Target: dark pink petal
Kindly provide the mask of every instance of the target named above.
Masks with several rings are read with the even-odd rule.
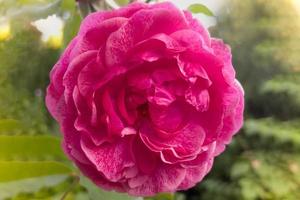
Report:
[[[231,103],[234,103],[228,106],[231,109],[228,109],[225,115],[224,120],[224,125],[221,132],[220,137],[220,141],[224,142],[225,144],[229,144],[231,140],[233,135],[237,133],[238,131],[242,126],[243,122],[244,102],[244,93],[243,89],[238,81],[235,81],[234,88],[232,95],[235,95],[230,98],[236,99],[236,101]]]
[[[69,59],[70,53],[77,41],[77,38],[74,38],[68,46],[58,62],[57,62],[53,68],[50,73],[50,83],[47,89],[46,100],[46,104],[49,111],[54,118],[58,121],[60,121],[61,116],[62,104],[64,100],[63,93],[64,91],[63,82],[62,80],[66,70],[67,70],[70,61]]]
[[[131,72],[127,77],[127,82],[128,86],[135,89],[136,90],[145,90],[150,88],[152,84],[152,81],[149,73],[145,72]]]
[[[144,124],[140,131],[141,137],[144,143],[153,151],[162,152],[161,156],[163,161],[170,164],[174,162],[174,157],[177,157],[176,162],[182,158],[190,157],[194,158],[201,150],[201,145],[203,144],[205,137],[205,133],[202,127],[194,123],[190,123],[185,126],[181,129],[173,133],[166,139],[165,135],[162,136],[163,133],[152,130],[148,123],[144,123]],[[166,150],[166,154],[164,154],[164,150]]]
[[[123,17],[116,17],[114,18],[105,20],[96,27],[94,27],[88,30],[83,34],[79,36],[78,41],[74,47],[72,51],[71,57],[73,58],[87,51],[92,50],[99,50],[101,46],[103,46],[111,33],[119,29],[122,25],[128,21],[128,19]]]
[[[137,118],[137,116],[136,112],[129,110],[126,104],[126,102],[125,98],[126,98],[125,94],[125,90],[123,89],[122,89],[118,97],[118,108],[121,115],[129,125],[133,125]]]
[[[70,64],[68,68],[63,77],[63,84],[65,88],[65,97],[68,102],[71,95],[72,95],[72,91],[75,85],[77,84],[78,76],[81,70],[97,56],[97,51],[88,51],[75,58]]]
[[[135,160],[140,172],[141,172],[144,174],[151,174],[157,167],[160,161],[159,156],[159,154],[151,151],[141,140],[139,137],[137,137],[133,144],[133,148],[132,150],[135,157]]]
[[[222,69],[222,72],[225,79],[228,83],[228,84],[232,84],[234,82],[235,78],[235,71],[232,65],[232,57],[231,50],[229,46],[224,44],[222,40],[213,38],[211,41],[212,43],[212,48],[216,57],[224,63],[224,65]]]
[[[150,175],[148,176],[146,180],[141,180],[142,184],[135,184],[139,187],[131,188],[127,191],[130,195],[139,196],[152,196],[158,193],[165,192],[171,193],[176,191],[178,187],[184,178],[185,176],[186,169],[182,168],[179,166],[175,166],[163,164],[161,164],[161,165],[157,167],[155,171]]]
[[[194,50],[205,49],[209,50],[209,48],[207,45],[205,40],[202,35],[197,32],[193,30],[187,29],[183,29],[185,30],[180,30],[175,32],[170,35],[170,37],[177,41],[177,43],[181,46],[185,48]]]
[[[83,174],[88,177],[98,186],[106,190],[111,191],[122,192],[126,192],[127,188],[120,182],[115,182],[111,181],[104,176],[103,173],[99,172],[93,165],[84,164],[79,162],[75,162],[75,163]]]
[[[97,89],[97,85],[98,83],[104,75],[105,71],[105,68],[102,63],[101,63],[95,59],[93,59],[83,68],[82,69],[78,75],[78,87],[81,94],[85,97],[91,97],[91,96],[95,91]],[[90,99],[89,99],[90,101],[92,100]]]
[[[181,163],[181,166],[187,168],[194,167],[198,167],[206,163],[213,157],[214,157],[217,150],[218,146],[217,142],[213,142],[207,145],[203,145],[201,148],[201,151],[194,159],[186,161]]]
[[[201,23],[201,22],[194,18],[193,18],[192,14],[188,11],[185,11],[184,13],[185,17],[188,22],[189,28],[193,30],[194,31],[198,32],[202,37],[205,43],[209,48],[211,44],[211,40],[210,35],[208,31]]]
[[[75,104],[77,111],[77,117],[74,123],[74,125],[75,129],[81,133],[81,134],[88,135],[94,143],[95,145],[99,145],[108,140],[107,135],[107,131],[104,125],[96,124],[96,127],[92,120],[93,114],[90,107],[90,104],[87,103],[86,100],[81,94],[77,86],[74,87],[73,94],[74,104]],[[99,123],[97,118],[97,123]]]
[[[157,61],[160,58],[173,56],[176,53],[184,51],[186,49],[183,47],[181,47],[177,41],[165,34],[161,33],[155,35],[148,39],[142,41],[135,45],[129,53],[129,57],[133,57],[134,60],[141,60],[151,62]]]
[[[211,165],[210,166],[210,162],[207,162],[197,167],[191,168],[186,169],[186,175],[184,179],[178,187],[178,190],[186,190],[190,188],[195,186],[199,181],[201,181],[208,172]]]
[[[111,134],[116,135],[121,135],[121,131],[124,129],[124,125],[120,118],[119,118],[118,114],[115,109],[115,100],[112,99],[111,95],[108,90],[105,90],[102,101],[103,101],[103,107],[106,114],[107,114],[106,121],[108,128],[108,132],[109,130]]]
[[[204,89],[202,90],[198,88],[193,88],[193,87],[186,91],[185,98],[187,102],[196,108],[196,110],[201,111],[199,112],[207,111],[209,108],[209,104],[210,98],[208,90]]]
[[[161,85],[166,82],[175,81],[179,79],[180,77],[177,70],[170,67],[164,66],[163,68],[159,69],[157,69],[152,73],[151,78],[156,84]]]
[[[149,110],[150,118],[153,123],[154,126],[159,130],[166,132],[166,137],[167,137],[175,131],[182,127],[185,121],[185,118],[188,116],[186,110],[184,110],[184,106],[177,102],[176,104],[176,102],[172,104],[166,107],[167,106],[161,106],[153,104],[149,104]],[[163,135],[160,136],[164,137]]]
[[[183,29],[187,27],[187,25],[182,12],[175,7],[171,4],[166,4],[168,8],[167,10],[165,7],[161,8],[145,10],[141,10],[135,13],[129,20],[127,24],[123,26],[117,31],[111,34],[107,41],[105,54],[106,62],[109,66],[114,66],[126,61],[126,56],[127,52],[139,42],[142,41],[159,33],[169,34],[179,29]]]
[[[157,86],[153,88],[153,91],[149,92],[148,99],[149,102],[157,105],[164,106],[168,106],[176,100],[175,96],[168,91],[163,88]]]
[[[200,77],[206,80],[207,80],[209,86],[211,84],[211,80],[210,80],[208,75],[205,69],[201,64],[200,62],[192,62],[192,60],[184,59],[183,57],[179,56],[177,59],[178,62],[178,66],[182,75],[188,79],[191,83],[195,83],[197,79],[197,77]]]
[[[110,18],[121,17],[129,18],[131,16],[136,12],[144,8],[146,8],[149,6],[146,4],[138,3],[134,3],[124,8],[122,8],[112,11],[101,11],[93,13],[92,13],[85,18],[81,24],[79,32],[79,35],[85,34],[87,31],[96,27],[104,21],[110,19]]]
[[[81,139],[81,146],[86,156],[94,165],[98,171],[102,173],[108,179],[115,182],[121,179],[123,175],[123,169],[134,166],[134,163],[130,153],[127,149],[130,143],[130,138],[126,139],[120,140],[113,143],[104,143],[100,146],[96,146],[86,139]]]

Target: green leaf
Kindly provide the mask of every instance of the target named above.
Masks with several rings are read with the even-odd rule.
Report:
[[[123,6],[129,3],[129,0],[115,0],[118,5]]]
[[[20,129],[22,126],[20,122],[16,120],[12,119],[1,119],[0,122],[0,132],[1,134],[7,132],[7,133],[13,131],[17,129]]]
[[[131,197],[125,194],[113,192],[108,192],[103,190],[98,187],[93,183],[86,178],[82,176],[80,178],[80,183],[87,189],[89,196],[91,200],[135,200],[140,198],[132,197]]]
[[[282,121],[276,120],[272,118],[263,118],[259,119],[249,119],[245,121],[244,129],[247,136],[253,136],[258,135],[261,139],[267,137],[267,139],[271,138],[275,138],[277,143],[285,143],[294,144],[295,146],[299,146],[300,144],[300,125],[299,120]]]
[[[70,168],[69,168],[65,165],[61,163],[53,161],[19,161],[0,161],[0,182],[5,182],[12,181],[29,178],[45,176],[53,175],[66,174],[71,172]]]
[[[61,8],[66,11],[71,11],[75,10],[76,6],[76,4],[75,0],[63,0],[61,4]]]
[[[10,182],[0,183],[0,199],[3,199],[15,196],[20,193],[31,193],[39,191],[42,188],[55,186],[63,182],[67,179],[68,175],[54,175],[50,176],[34,178],[27,179],[15,181]]]
[[[60,139],[52,136],[10,136],[0,135],[0,161],[15,160],[65,160],[66,158],[63,153],[61,149],[60,143]]]
[[[70,13],[70,17],[66,20],[64,28],[64,35],[63,33],[64,39],[64,46],[66,47],[69,43],[76,35],[79,29],[80,25],[82,19],[79,13],[75,10]]]
[[[207,7],[205,5],[201,4],[193,4],[189,6],[188,9],[189,10],[193,13],[197,14],[199,13],[204,14],[208,16],[214,16],[213,12]]]
[[[166,193],[160,193],[162,194],[157,194],[157,195],[153,197],[145,198],[145,200],[174,200],[175,195],[174,194]]]
[[[230,174],[232,178],[236,179],[242,177],[246,176],[245,175],[245,174],[249,174],[249,172],[251,169],[249,162],[246,160],[239,160],[241,161],[236,161],[233,165],[231,169],[231,174]]]

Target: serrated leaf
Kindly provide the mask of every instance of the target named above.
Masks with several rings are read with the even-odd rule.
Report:
[[[46,160],[65,160],[65,157],[61,149],[60,143],[60,139],[52,136],[10,136],[0,135],[0,161],[11,160],[37,160],[41,159]]]
[[[109,192],[105,191],[98,187],[93,183],[91,181],[84,177],[80,177],[80,183],[87,189],[89,196],[91,200],[136,200],[141,198],[131,197],[126,194],[119,193],[113,192]]]
[[[70,168],[63,164],[59,162],[51,161],[0,161],[0,182],[5,182],[12,181],[29,178],[47,176],[52,175],[67,174],[71,172]]]
[[[199,13],[204,14],[208,16],[214,16],[213,12],[207,7],[205,5],[201,4],[200,4],[196,3],[198,4],[193,4],[188,7],[188,10],[192,12],[192,13],[199,14]]]
[[[16,181],[1,183],[0,184],[0,199],[3,199],[15,196],[20,193],[31,193],[36,192],[42,188],[45,187],[52,187],[61,183],[66,180],[68,176],[66,175],[52,175],[54,176],[49,176],[43,177],[33,178]]]

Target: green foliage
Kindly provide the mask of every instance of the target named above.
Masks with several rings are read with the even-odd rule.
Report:
[[[123,6],[121,5],[125,5],[129,3],[129,0],[116,0],[116,2],[117,4]]]
[[[0,135],[0,160],[50,160],[48,159],[55,160],[65,160],[65,157],[61,149],[60,144],[60,139],[52,136],[26,136],[22,135],[18,136],[8,136]]]
[[[41,41],[41,35],[35,28],[30,25],[31,21],[37,18],[41,18],[47,16],[51,12],[57,12],[58,16],[62,12],[72,12],[75,8],[75,2],[72,0],[64,0],[61,9],[52,10],[53,6],[57,6],[56,1],[44,1],[0,1],[0,12],[8,10],[7,14],[10,18],[11,30],[11,35],[8,40],[0,42],[0,115],[0,199],[11,200],[40,199],[61,199],[63,195],[69,200],[76,199],[87,199],[86,193],[82,186],[78,185],[75,170],[62,152],[61,145],[61,139],[54,136],[58,131],[52,120],[49,116],[44,103],[44,92],[48,83],[49,71],[57,60],[61,51],[60,49],[49,48],[46,44]],[[47,11],[43,8],[51,8]]]
[[[159,194],[154,197],[144,198],[146,200],[175,200],[175,195],[173,194],[165,193],[161,193],[163,194]]]
[[[0,134],[5,133],[10,133],[18,130],[22,128],[22,124],[18,121],[13,119],[0,119]]]
[[[214,34],[222,38],[231,45],[234,56],[233,61],[238,72],[237,75],[247,93],[247,101],[252,104],[255,104],[256,98],[262,84],[266,81],[283,72],[296,71],[299,69],[300,58],[299,56],[299,38],[300,32],[298,11],[295,7],[292,0],[272,0],[268,1],[254,0],[246,0],[242,3],[238,0],[229,0],[223,12],[218,18],[219,23],[217,29],[214,30]]]
[[[207,7],[205,5],[201,4],[196,3],[198,4],[193,4],[188,7],[188,11],[189,10],[193,13],[197,14],[199,13],[209,16],[214,16],[213,12]]]
[[[136,197],[131,197],[125,194],[117,193],[113,192],[109,192],[102,190],[89,180],[87,178],[83,177],[81,177],[80,180],[81,184],[87,189],[90,200],[134,200],[135,198]]]
[[[289,200],[300,199],[300,109],[299,49],[300,43],[299,37],[300,29],[299,25],[300,17],[291,0],[272,0],[268,1],[256,0],[229,0],[224,12],[218,17],[219,25],[212,31],[216,36],[221,37],[232,47],[234,65],[239,79],[244,87],[246,96],[246,119],[243,128],[223,154],[216,159],[212,172],[196,190],[192,190],[188,194],[195,193],[198,199],[212,199],[221,200],[225,199],[236,200],[278,200],[285,199]]]
[[[257,97],[257,102],[255,105],[255,109],[262,113],[266,116],[272,114],[281,119],[285,119],[296,118],[300,116],[300,73],[294,73],[293,74],[277,76],[265,82],[260,89],[258,99]]]
[[[70,17],[65,21],[64,36],[64,47],[66,47],[69,43],[71,40],[71,39],[75,37],[79,29],[80,25],[82,19],[78,11],[74,9],[72,9],[72,11],[70,13]]]
[[[68,175],[54,175],[52,176],[48,176],[35,178],[25,179],[23,180],[0,183],[0,199],[2,199],[14,197],[19,195],[20,194],[30,194],[39,192],[42,188],[45,190],[45,188],[51,188],[56,186],[67,180]]]
[[[291,150],[295,150],[300,149],[300,120],[294,121],[281,121],[275,120],[271,118],[266,118],[264,119],[249,119],[245,122],[244,129],[245,136],[247,136],[247,139],[252,139],[258,141],[252,144],[257,148],[260,144],[264,149],[272,148],[274,152],[276,149],[273,148],[279,148],[278,151],[286,150],[290,149]]]
[[[67,174],[71,172],[69,168],[63,164],[58,162],[52,161],[0,161],[0,182],[6,182],[23,179],[36,177],[52,175],[59,174]]]

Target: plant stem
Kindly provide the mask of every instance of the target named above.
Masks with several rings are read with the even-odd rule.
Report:
[[[72,175],[74,178],[74,180],[68,189],[63,195],[60,200],[65,200],[68,195],[76,186],[79,182],[80,181],[80,177],[77,175]]]

